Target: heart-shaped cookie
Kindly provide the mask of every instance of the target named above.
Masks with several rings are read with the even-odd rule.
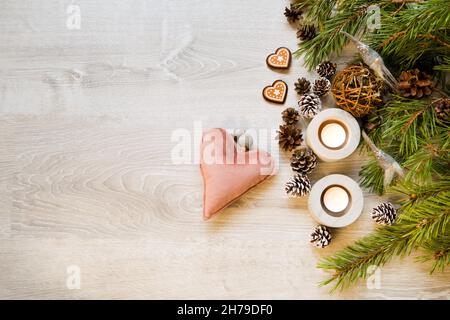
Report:
[[[266,62],[268,66],[273,68],[280,69],[285,69],[289,68],[291,60],[291,53],[289,49],[284,47],[280,47],[274,52],[276,53],[271,54],[266,58]]]
[[[288,89],[287,85],[284,81],[280,80],[276,80],[271,86],[267,86],[264,88],[262,93],[264,98],[269,101],[282,104],[285,102],[287,94]]]
[[[203,202],[203,216],[205,221],[217,213],[250,189],[266,179],[274,173],[274,160],[270,154],[264,151],[255,150],[247,151],[241,151],[237,148],[233,138],[226,130],[220,128],[205,130],[202,137],[200,152],[200,167],[204,183]]]

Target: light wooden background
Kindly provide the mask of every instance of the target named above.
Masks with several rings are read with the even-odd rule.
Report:
[[[382,269],[380,289],[369,290],[364,282],[340,294],[330,295],[327,288],[319,288],[316,284],[327,276],[314,266],[320,257],[332,253],[375,228],[369,217],[370,208],[383,199],[367,194],[364,214],[355,224],[336,233],[334,243],[324,251],[309,246],[308,237],[315,224],[307,213],[306,199],[292,200],[284,196],[283,185],[291,174],[286,155],[280,155],[280,174],[245,195],[217,218],[205,224],[201,217],[202,183],[197,165],[173,165],[171,159],[173,130],[184,128],[191,130],[197,120],[205,127],[239,127],[276,129],[283,109],[296,103],[292,82],[300,75],[314,78],[296,60],[288,73],[276,73],[265,66],[265,56],[278,46],[296,47],[295,29],[287,24],[282,12],[287,1],[265,0],[215,0],[65,1],[1,0],[0,5],[0,298],[121,298],[264,298],[318,298],[322,299],[351,298],[449,298],[450,272],[428,276],[429,264],[413,264],[413,259],[395,260]],[[347,160],[332,164],[321,164],[311,177],[312,181],[331,173],[345,173],[356,179],[363,157],[355,154]],[[278,78],[285,80],[292,89],[285,106],[268,105],[260,96],[261,88]],[[81,7],[81,30],[68,30],[66,8],[73,3]],[[81,290],[69,290],[66,286],[67,266],[78,265],[81,271]]]

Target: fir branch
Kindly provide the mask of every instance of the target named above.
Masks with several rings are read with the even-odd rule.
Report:
[[[449,143],[448,130],[443,128],[437,127],[437,131],[436,135],[432,136],[425,134],[421,137],[418,140],[420,147],[416,152],[408,157],[403,163],[403,167],[408,170],[406,177],[407,180],[428,182],[433,178],[441,178],[448,174],[448,168],[450,167],[449,148]]]
[[[401,197],[400,201],[404,210],[407,210],[414,205],[432,197],[436,196],[443,192],[450,190],[450,177],[447,176],[442,179],[429,184],[424,185],[420,185],[413,182],[403,183],[397,186],[393,186],[391,189],[395,194]]]
[[[421,247],[425,252],[422,256],[418,257],[418,261],[422,262],[433,261],[432,268],[431,266],[430,275],[436,271],[444,271],[445,267],[450,264],[450,234],[447,230],[447,233],[441,237],[435,240],[425,242]]]
[[[430,60],[424,57],[447,56],[450,54],[450,40],[448,36],[448,32],[450,27],[450,18],[449,14],[450,6],[448,0],[427,0],[406,8],[394,16],[387,12],[382,12],[381,18],[383,22],[380,30],[368,36],[369,43],[375,48],[381,51],[381,55],[404,69],[413,67],[420,59]]]
[[[335,254],[322,260],[317,267],[327,270],[333,270],[334,272],[330,278],[321,283],[321,285],[327,285],[334,282],[333,291],[337,289],[344,289],[356,281],[360,278],[365,279],[367,276],[367,270],[371,265],[382,266],[387,262],[395,255],[407,255],[424,243],[434,241],[447,230],[450,222],[450,190],[442,190],[413,205],[403,205],[399,210],[401,215],[399,221],[391,226],[382,227],[373,233],[365,237]]]
[[[323,28],[324,24],[330,17],[332,13],[334,7],[338,0],[303,0],[293,5],[295,7],[305,11],[303,17],[307,20],[314,23],[321,29]]]
[[[307,68],[312,69],[323,61],[328,59],[332,53],[338,54],[342,50],[348,39],[339,31],[345,31],[350,34],[355,34],[366,29],[367,9],[370,5],[387,3],[387,0],[374,1],[369,4],[364,0],[357,0],[353,1],[347,1],[340,3],[335,15],[327,17],[327,19],[320,18],[316,21],[318,25],[321,25],[323,19],[323,26],[317,36],[311,40],[300,43],[299,48],[295,53],[297,56],[304,55],[304,61]],[[323,1],[319,1],[317,8],[309,9],[314,12],[320,6]]]
[[[406,171],[406,180],[427,182],[433,178],[441,178],[447,175],[450,164],[450,137],[448,124],[437,121],[434,105],[442,99],[423,100],[408,99],[393,95],[392,98],[380,112],[380,118],[385,119],[380,127],[371,132],[371,136],[379,147],[396,159]],[[383,171],[373,157],[360,171],[361,185],[371,191],[381,195],[384,191],[383,184]]]
[[[384,193],[384,173],[383,169],[379,166],[377,161],[373,155],[371,155],[371,159],[362,167],[359,173],[360,177],[361,177],[359,182],[361,186],[367,189],[371,192],[381,195]]]
[[[432,137],[436,132],[436,118],[430,102],[426,100],[420,100],[408,99],[397,96],[392,96],[392,100],[388,102],[385,108],[385,117],[386,121],[383,125],[383,140],[394,141],[399,140],[399,154],[402,156],[409,156],[414,153],[419,149],[419,142],[420,134],[425,134]]]
[[[450,71],[450,56],[444,56],[446,57],[442,57],[442,61],[443,60],[441,64],[434,66],[434,70],[441,71],[449,73]]]

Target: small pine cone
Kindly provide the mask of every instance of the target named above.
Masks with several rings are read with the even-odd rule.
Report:
[[[302,95],[310,92],[311,86],[311,84],[306,78],[302,77],[304,78],[299,78],[297,82],[295,82],[295,89],[298,94]]]
[[[286,109],[282,112],[282,118],[285,123],[290,125],[293,124],[297,123],[300,119],[300,116],[297,110],[291,107]]]
[[[372,218],[376,223],[384,225],[390,225],[395,221],[397,217],[397,213],[396,210],[391,203],[387,202],[385,202],[376,207],[372,210]]]
[[[301,145],[303,138],[302,130],[298,127],[295,125],[290,125],[286,124],[284,125],[280,125],[277,138],[278,138],[280,147],[284,150],[287,151],[291,151],[295,148]]]
[[[303,174],[298,174],[290,178],[290,180],[286,183],[285,188],[286,193],[291,196],[297,198],[297,197],[301,197],[306,195],[310,193],[311,188],[311,184],[309,179],[307,175]]]
[[[316,166],[317,162],[317,158],[311,149],[307,147],[303,147],[294,151],[291,157],[291,167],[293,171],[304,174],[310,173]]]
[[[398,88],[400,93],[403,97],[420,98],[431,95],[434,85],[432,81],[430,76],[423,72],[418,69],[404,71],[400,74]]]
[[[310,242],[316,246],[316,247],[323,248],[329,245],[331,241],[332,237],[327,227],[323,226],[319,225],[321,226],[316,227],[310,237]]]
[[[330,79],[334,76],[336,72],[337,66],[336,64],[329,61],[327,61],[320,63],[316,68],[316,72],[322,77],[329,79]]]
[[[320,78],[314,82],[313,90],[313,94],[314,93],[320,97],[323,96],[329,92],[331,88],[331,83],[328,79],[324,78]]]
[[[450,99],[448,98],[444,98],[440,99],[434,103],[434,108],[437,118],[441,120],[448,121],[450,120]]]
[[[320,111],[322,107],[320,99],[316,94],[313,93],[302,95],[298,103],[299,107],[299,111],[302,116],[306,118],[313,118]]]
[[[298,20],[299,20],[302,14],[302,11],[296,8],[293,8],[293,6],[291,3],[290,8],[286,7],[285,10],[284,14],[290,24],[291,23],[295,22]]]
[[[299,28],[297,32],[297,38],[303,41],[311,40],[312,39],[316,37],[316,28],[314,25],[310,24],[302,24]]]

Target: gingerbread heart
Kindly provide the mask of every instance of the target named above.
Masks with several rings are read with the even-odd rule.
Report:
[[[274,160],[270,154],[266,152],[257,150],[245,151],[240,151],[230,134],[226,130],[219,128],[207,130],[203,133],[200,150],[200,167],[204,183],[203,202],[203,216],[205,220],[210,218],[235,200],[243,194],[266,179],[274,173]]]
[[[284,47],[280,47],[274,52],[276,53],[271,54],[266,58],[266,62],[269,67],[280,69],[285,69],[289,68],[291,60],[291,53],[289,49]]]
[[[271,86],[267,86],[263,89],[263,93],[262,93],[264,98],[269,101],[282,104],[285,102],[287,95],[288,88],[286,83],[284,81],[280,80],[276,80]]]

